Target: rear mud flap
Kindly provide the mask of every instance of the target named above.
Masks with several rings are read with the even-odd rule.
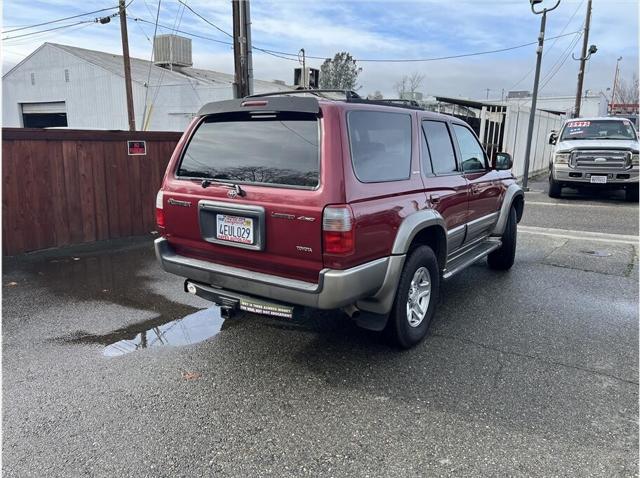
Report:
[[[389,316],[389,314],[378,314],[370,312],[365,311],[361,311],[353,320],[356,325],[361,328],[368,330],[379,332],[385,329]]]

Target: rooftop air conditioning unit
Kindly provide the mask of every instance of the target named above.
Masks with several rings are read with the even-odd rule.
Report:
[[[319,87],[319,71],[318,69],[306,67],[304,77],[302,68],[294,68],[294,86],[301,87],[311,88],[316,89]]]
[[[192,58],[192,43],[191,39],[175,35],[168,35],[157,35],[154,39],[154,64],[159,66],[168,67],[190,67],[193,65]]]

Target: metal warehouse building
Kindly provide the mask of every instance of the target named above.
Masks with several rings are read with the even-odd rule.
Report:
[[[54,43],[45,43],[3,76],[3,127],[59,127],[122,130],[128,129],[123,60],[123,56]],[[204,103],[233,98],[233,75],[191,67],[191,40],[181,37],[165,35],[156,39],[154,62],[131,57],[132,86],[137,130],[181,131]],[[254,80],[254,93],[291,89],[282,83]]]

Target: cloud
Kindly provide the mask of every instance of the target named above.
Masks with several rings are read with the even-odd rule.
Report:
[[[338,51],[349,51],[357,58],[423,58],[490,50],[536,41],[541,17],[531,14],[527,0],[432,0],[398,1],[367,0],[321,1],[253,0],[251,4],[253,41],[255,46],[294,53],[303,47],[310,56],[330,57]],[[393,95],[393,85],[402,75],[416,71],[425,74],[424,93],[454,96],[484,97],[489,87],[491,97],[500,97],[502,88],[531,89],[534,74],[525,75],[535,63],[535,45],[507,52],[454,60],[420,63],[361,63],[363,70],[360,81],[364,93],[380,90],[387,96]],[[634,0],[594,0],[590,43],[597,43],[599,52],[589,61],[584,89],[603,90],[611,85],[616,57],[623,55],[623,74],[629,77],[638,68],[638,2]],[[89,24],[78,30],[69,29],[3,42],[3,70],[27,55],[46,40],[121,53],[118,20],[107,25]],[[103,0],[86,0],[80,8],[77,2],[69,0],[48,2],[37,0],[25,8],[22,1],[4,2],[4,22],[8,25],[25,25],[105,7]],[[578,64],[570,58],[571,51],[579,55],[581,42],[568,51],[572,36],[546,42],[542,73],[543,79],[554,64],[561,66],[545,87],[543,93],[549,95],[574,94]],[[202,36],[228,42],[228,37],[198,18],[175,1],[163,0],[159,23]],[[195,66],[231,73],[233,68],[232,50],[229,46],[193,37]],[[584,0],[562,0],[560,7],[548,15],[547,36],[580,30],[584,20],[585,4]],[[255,77],[262,79],[281,79],[291,82],[297,62],[274,57],[255,51],[254,56]],[[187,3],[196,11],[226,31],[231,32],[231,3],[191,0]],[[150,58],[151,46],[147,38],[153,36],[153,25],[129,22],[131,52],[135,57]],[[151,21],[155,19],[157,0],[135,1],[129,9],[129,17]],[[309,64],[318,68],[322,61],[310,59]]]

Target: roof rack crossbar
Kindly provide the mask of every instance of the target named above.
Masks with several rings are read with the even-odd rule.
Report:
[[[256,98],[274,96],[283,96],[301,94],[310,94],[319,97],[331,100],[341,100],[324,95],[327,93],[340,93],[344,95],[344,101],[348,102],[366,104],[404,108],[418,110],[424,110],[417,101],[408,99],[373,99],[363,98],[354,91],[341,89],[298,89],[292,90],[280,91],[250,95],[244,98]]]
[[[298,89],[296,90],[290,90],[265,93],[251,95],[246,98],[286,95],[299,94],[311,94],[323,97],[322,93],[340,93],[344,94],[347,101],[353,99],[362,99],[355,91],[342,89]]]
[[[351,102],[368,104],[384,106],[389,106],[417,110],[424,110],[424,108],[419,105],[419,103],[414,100],[396,99],[371,99],[361,98],[351,100]]]

